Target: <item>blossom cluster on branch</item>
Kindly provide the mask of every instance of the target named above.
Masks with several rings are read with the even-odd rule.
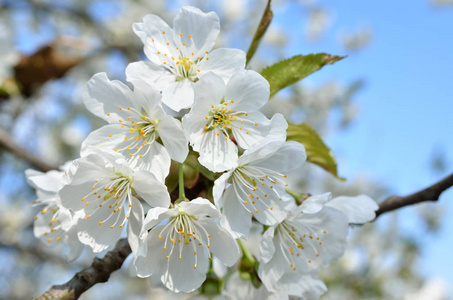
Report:
[[[377,204],[367,196],[331,198],[330,193],[309,197],[301,202],[287,191],[287,173],[300,167],[306,159],[305,147],[296,141],[286,141],[287,122],[280,113],[269,119],[259,110],[269,101],[270,90],[268,81],[257,72],[245,69],[246,54],[242,50],[222,48],[212,50],[220,30],[219,17],[213,12],[205,13],[194,7],[183,7],[175,18],[172,28],[155,15],[146,15],[141,23],[133,24],[133,30],[143,42],[145,53],[149,60],[132,63],[125,69],[129,85],[108,78],[105,73],[96,74],[89,80],[84,96],[84,103],[90,112],[109,123],[90,133],[81,146],[81,157],[63,166],[61,171],[42,172],[26,170],[27,180],[37,191],[37,200],[34,204],[42,207],[35,219],[34,233],[46,244],[52,246],[65,243],[71,250],[67,257],[68,261],[76,259],[85,247],[96,253],[114,246],[123,234],[127,235],[137,276],[158,278],[172,292],[191,292],[201,287],[213,271],[219,279],[228,278],[224,296],[248,299],[255,297],[299,297],[305,299],[316,299],[326,291],[326,286],[317,276],[319,268],[344,253],[349,224],[364,223],[374,219]],[[184,188],[184,165],[189,153],[198,155],[198,168],[205,168],[214,176],[196,199],[186,199]],[[179,163],[178,181],[179,199],[172,201],[168,189],[172,160]],[[253,224],[260,224],[263,231],[258,251],[251,251],[243,241],[247,239]],[[253,294],[237,293],[233,296],[228,291],[233,282],[254,287],[246,290]],[[227,276],[214,265],[223,266],[231,276]]]

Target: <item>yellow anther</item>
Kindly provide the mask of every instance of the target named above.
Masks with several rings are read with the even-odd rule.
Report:
[[[217,136],[221,135],[219,134],[221,133],[217,133]]]
[[[192,35],[187,36],[190,38],[192,38]]]
[[[107,116],[110,116],[110,113],[107,113]]]
[[[99,225],[102,225],[102,222],[99,222]]]
[[[89,214],[87,217],[86,215],[86,219],[89,219],[90,218]]]
[[[161,33],[166,34],[166,32],[164,31]]]
[[[122,110],[122,107],[119,107],[119,110]]]

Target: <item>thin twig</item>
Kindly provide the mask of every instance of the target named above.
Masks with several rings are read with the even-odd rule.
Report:
[[[273,18],[273,13],[271,9],[271,0],[268,0],[268,2],[256,31],[246,56],[246,64],[247,66],[249,62],[255,53],[260,43],[262,38],[267,30]]]
[[[86,268],[79,272],[70,280],[64,284],[60,285],[54,285],[42,295],[33,299],[34,300],[54,300],[58,299],[71,300],[79,299],[80,295],[97,283],[107,282],[110,276],[110,274],[119,269],[127,257],[131,253],[131,249],[126,239],[120,239],[113,250],[107,253],[102,259],[96,258],[94,260],[90,267]]]
[[[453,185],[453,173],[443,179],[424,189],[409,195],[405,196],[396,196],[398,195],[388,197],[387,199],[380,203],[379,208],[376,212],[376,217],[384,213],[398,209],[402,207],[415,204],[426,201],[437,201],[442,193]]]
[[[17,144],[9,134],[4,130],[0,128],[0,148],[3,148],[14,155],[25,160],[26,161],[43,172],[45,172],[58,169],[58,166],[51,165],[36,157],[23,148]]]

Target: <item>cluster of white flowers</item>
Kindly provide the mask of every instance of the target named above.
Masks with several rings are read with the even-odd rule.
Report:
[[[71,249],[68,261],[77,258],[86,244],[95,254],[115,245],[126,227],[127,237],[134,256],[133,262],[139,277],[157,276],[167,288],[174,292],[190,292],[202,286],[214,257],[228,267],[234,266],[242,255],[251,257],[241,239],[247,239],[253,222],[265,225],[259,249],[257,273],[262,284],[259,290],[248,289],[265,296],[287,295],[311,299],[318,298],[327,288],[317,277],[319,267],[344,252],[349,223],[366,223],[374,218],[377,207],[373,200],[365,196],[336,198],[330,201],[330,194],[311,197],[298,206],[294,198],[286,192],[286,174],[302,165],[306,158],[304,146],[296,142],[286,142],[287,121],[279,113],[269,120],[259,111],[269,99],[269,83],[257,72],[245,69],[245,52],[235,49],[212,49],[220,29],[218,16],[214,12],[204,13],[195,7],[182,7],[171,28],[156,15],[145,15],[143,22],[134,24],[133,28],[144,44],[144,51],[150,61],[131,63],[126,70],[127,78],[133,89],[119,81],[110,81],[104,73],[94,75],[87,85],[83,100],[89,111],[108,122],[105,126],[92,132],[81,145],[81,157],[63,168],[66,172],[53,171],[46,174],[31,170],[26,173],[30,184],[37,189],[37,204],[44,206],[35,219],[35,235],[51,246],[66,242]],[[172,202],[165,183],[172,160],[184,164],[189,152],[189,143],[194,152],[199,152],[199,164],[221,176],[212,183],[213,203],[203,197],[190,201],[182,197]]]

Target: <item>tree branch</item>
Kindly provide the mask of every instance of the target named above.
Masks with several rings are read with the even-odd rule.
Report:
[[[119,269],[127,257],[131,253],[131,249],[128,243],[127,239],[120,239],[113,250],[107,253],[102,259],[96,258],[94,260],[90,267],[86,268],[79,272],[70,280],[64,284],[60,285],[54,285],[42,295],[33,299],[34,300],[52,300],[56,299],[73,300],[78,299],[80,295],[97,283],[107,282],[110,276],[110,274]]]
[[[271,9],[271,0],[268,0],[267,4],[259,24],[252,41],[248,51],[247,50],[246,59],[246,67],[254,55],[260,43],[262,38],[267,30],[273,18],[273,13]]]
[[[45,172],[58,169],[58,167],[47,163],[36,157],[23,148],[17,144],[9,134],[4,130],[0,128],[0,147],[5,149],[14,155],[25,160],[26,161],[43,172]]]
[[[379,204],[379,208],[376,212],[376,218],[381,214],[401,208],[405,206],[411,205],[426,201],[437,201],[442,193],[453,185],[453,173],[443,179],[424,189],[409,195],[405,196],[391,196]]]

